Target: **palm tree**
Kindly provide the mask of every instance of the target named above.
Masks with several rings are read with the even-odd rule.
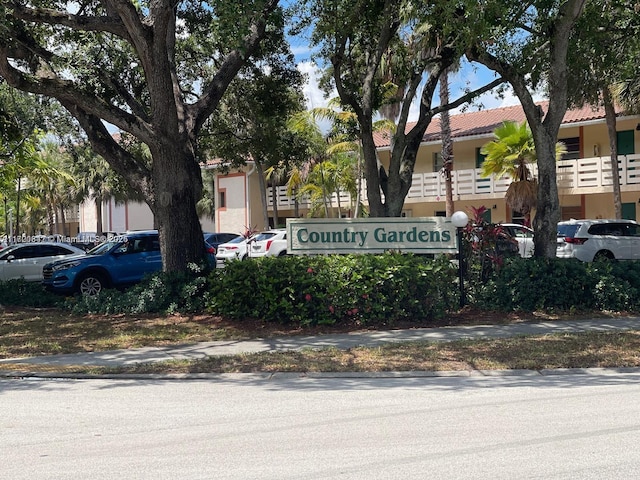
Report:
[[[338,170],[345,173],[343,184],[345,188],[355,199],[353,217],[359,217],[363,208],[361,197],[364,157],[356,114],[348,110],[343,110],[338,97],[331,99],[327,108],[315,108],[310,111],[310,115],[316,120],[327,120],[331,122],[331,128],[326,138],[327,145],[326,150],[326,155],[332,157],[337,154],[347,154],[348,156],[339,161],[343,167]],[[386,118],[373,122],[373,132],[383,131],[393,133],[396,127],[395,122]],[[355,177],[351,175],[353,168],[345,166],[345,162],[352,163],[355,158]],[[351,178],[355,178],[355,184],[349,184]]]
[[[530,225],[530,215],[537,202],[537,182],[528,165],[535,163],[537,159],[532,133],[526,122],[519,123],[508,121],[495,129],[493,140],[482,147],[481,153],[486,156],[481,168],[481,176],[486,177],[493,175],[497,177],[510,176],[513,180],[509,186],[505,195],[505,200],[508,206],[514,211],[520,212],[525,218],[525,224]],[[559,142],[556,145],[556,156],[558,160],[567,150],[563,143]]]
[[[440,120],[442,147],[442,172],[445,178],[445,202],[446,216],[451,217],[454,212],[454,207],[452,183],[452,176],[454,156],[453,155],[453,145],[451,128],[449,110],[444,110],[440,115]],[[440,105],[446,105],[450,102],[449,85],[449,76],[455,69],[451,67],[447,67],[441,74],[440,79]]]
[[[48,140],[43,144],[32,170],[27,175],[29,186],[28,193],[33,196],[38,197],[42,200],[41,204],[46,213],[49,234],[60,233],[65,236],[67,235],[66,228],[65,209],[74,204],[72,193],[75,188],[75,179],[67,172],[70,161],[69,155],[64,152],[59,145]],[[62,232],[57,232],[56,216],[60,222],[62,227]]]
[[[279,216],[278,207],[278,188],[286,177],[287,168],[284,162],[281,161],[276,164],[269,167],[264,171],[265,180],[271,184],[272,190],[272,202],[274,223],[273,227],[277,229]]]
[[[614,96],[624,107],[629,113],[640,113],[640,74],[618,83],[613,88],[613,92]]]
[[[69,148],[73,160],[71,172],[76,181],[75,197],[77,202],[91,200],[95,203],[97,224],[96,229],[96,234],[100,236],[103,232],[102,217],[102,206],[104,201],[114,199],[118,202],[133,200],[142,201],[142,197],[139,193],[132,190],[123,178],[113,171],[106,161],[94,153],[89,144],[80,144]],[[143,148],[138,154],[144,157],[149,154]]]
[[[202,175],[203,179],[203,195],[196,205],[196,211],[200,217],[207,217],[211,219],[215,219],[215,172],[208,169],[203,171]]]
[[[615,102],[623,106],[628,114],[640,113],[640,76],[636,75],[617,83],[610,87],[601,87],[603,102],[605,109],[609,138],[611,154],[611,162],[615,216],[618,219],[622,218],[622,206],[621,191],[619,177],[619,169],[617,136]]]
[[[318,210],[322,208],[322,216],[325,218],[331,218],[333,209],[332,196],[335,191],[335,176],[332,172],[336,170],[336,166],[330,159],[325,161],[315,164],[307,177],[305,183],[299,191],[300,196],[309,196],[311,204],[311,216],[318,216]]]

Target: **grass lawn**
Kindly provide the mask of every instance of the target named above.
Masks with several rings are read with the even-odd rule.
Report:
[[[428,370],[523,369],[610,367],[640,367],[640,331],[625,332],[565,334],[493,340],[463,341],[447,343],[403,343],[370,348],[360,347],[347,350],[329,349],[266,353],[210,358],[198,361],[177,361],[108,371],[112,372],[153,373],[301,372],[390,371]],[[75,316],[55,309],[2,309],[0,313],[0,358],[11,358],[28,356],[131,348],[228,339],[246,339],[275,336],[353,331],[365,328],[357,325],[293,328],[282,325],[267,325],[257,320],[230,321],[208,315],[142,316]],[[484,312],[465,311],[437,322],[413,322],[403,325],[381,326],[376,328],[421,327],[448,325],[509,323],[531,320],[551,320],[563,318],[532,314],[524,315]],[[85,368],[77,372],[102,373],[108,369]],[[600,313],[588,316],[604,316]]]

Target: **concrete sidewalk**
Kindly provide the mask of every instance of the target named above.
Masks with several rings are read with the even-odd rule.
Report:
[[[314,336],[295,336],[258,339],[247,341],[218,341],[160,347],[149,347],[136,349],[5,359],[0,360],[0,376],[6,376],[18,372],[63,372],[75,366],[103,366],[108,367],[127,366],[172,360],[201,359],[210,356],[217,356],[256,352],[292,350],[333,347],[343,349],[364,345],[375,346],[387,343],[421,341],[442,342],[465,339],[500,338],[527,335],[540,335],[554,333],[572,333],[590,331],[608,331],[640,329],[640,316],[619,318],[593,319],[566,321],[530,322],[502,325],[463,326],[349,333],[345,334],[330,334]]]

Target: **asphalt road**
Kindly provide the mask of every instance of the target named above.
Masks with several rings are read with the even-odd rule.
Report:
[[[482,377],[351,378],[311,377],[288,377],[268,380],[263,376],[233,375],[204,380],[146,380],[0,379],[0,480],[172,479],[272,480],[349,479],[617,479],[640,478],[640,374],[611,372],[598,374],[526,375]]]

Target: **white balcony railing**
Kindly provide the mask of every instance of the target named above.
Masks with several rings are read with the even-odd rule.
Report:
[[[609,191],[613,184],[610,157],[592,157],[557,162],[557,181],[559,192],[565,194],[595,193],[599,191]],[[452,171],[452,187],[454,196],[461,198],[496,198],[504,194],[511,182],[511,177],[493,178],[481,178],[479,168]],[[409,203],[442,201],[446,193],[444,176],[437,172],[412,175],[412,185],[407,196]],[[621,187],[637,185],[640,191],[640,154],[619,156],[619,175]],[[277,196],[278,208],[294,208],[294,199],[286,195],[286,187],[278,187]],[[340,203],[343,208],[348,207],[351,202],[349,194],[343,193],[340,197]],[[298,203],[301,208],[309,207],[309,199],[300,199]],[[273,207],[271,188],[268,188],[268,207]],[[362,200],[366,202],[366,187],[363,182]],[[332,203],[335,208],[338,204],[337,197],[334,193]],[[537,169],[534,165],[532,171],[537,177]]]

